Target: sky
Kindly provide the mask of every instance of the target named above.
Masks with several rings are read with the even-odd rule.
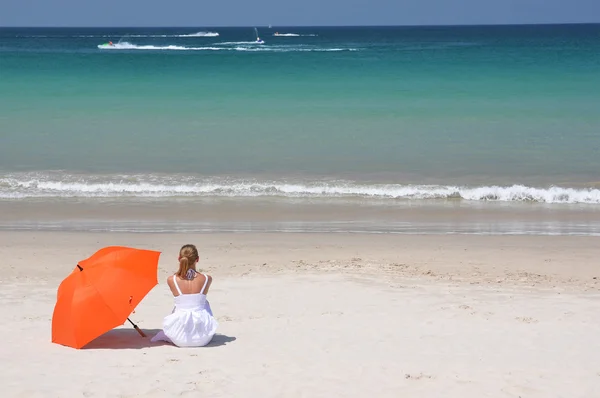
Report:
[[[83,27],[87,26],[122,27],[149,26],[186,26],[190,27],[217,26],[316,26],[349,25],[453,25],[478,24],[576,23],[600,22],[600,0],[298,0],[294,1],[284,0],[107,0],[0,0],[0,26],[68,26]]]

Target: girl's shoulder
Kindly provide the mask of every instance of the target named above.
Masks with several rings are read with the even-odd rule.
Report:
[[[208,291],[212,283],[213,279],[211,275],[207,274],[197,274],[197,276],[201,283],[203,287],[201,291],[202,293],[206,294]],[[201,277],[199,276],[202,275]]]
[[[176,275],[174,274],[170,275],[166,278],[167,285],[174,288],[174,281],[176,277]]]

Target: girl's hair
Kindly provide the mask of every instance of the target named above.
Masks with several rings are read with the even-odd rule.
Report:
[[[197,249],[194,245],[190,244],[186,244],[180,249],[179,260],[179,269],[176,275],[183,279],[191,279],[188,271],[194,270],[194,266],[199,257]]]

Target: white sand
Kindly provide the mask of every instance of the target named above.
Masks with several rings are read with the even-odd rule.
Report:
[[[2,397],[160,397],[183,396],[237,397],[516,397],[600,398],[600,292],[599,238],[529,237],[306,235],[172,235],[86,234],[14,232],[0,234],[0,292],[2,317],[0,350]],[[117,244],[162,250],[160,283],[142,302],[131,318],[148,333],[154,333],[174,304],[163,279],[174,270],[178,247],[189,242],[199,244],[203,263],[215,279],[209,298],[220,325],[219,334],[208,348],[181,349],[168,345],[153,345],[126,325],[99,338],[82,351],[50,343],[51,317],[58,285],[76,263],[104,245]]]

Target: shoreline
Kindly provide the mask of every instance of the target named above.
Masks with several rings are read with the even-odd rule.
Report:
[[[385,204],[370,201],[292,200],[277,200],[261,198],[239,199],[178,200],[84,201],[78,200],[0,201],[0,231],[56,231],[158,233],[228,233],[232,232],[255,233],[355,233],[417,235],[423,234],[434,235],[455,234],[459,235],[600,236],[600,206],[588,205],[554,205],[534,203],[473,203],[425,201],[399,201]]]
[[[327,174],[275,173],[217,173],[209,175],[173,171],[169,172],[115,171],[111,173],[97,171],[53,170],[9,171],[0,169],[0,200],[22,199],[31,200],[47,199],[114,200],[180,199],[267,198],[334,200],[354,201],[359,200],[387,201],[392,200],[450,200],[459,199],[476,202],[496,201],[501,202],[527,202],[557,204],[600,204],[600,183],[595,175],[556,176],[555,174],[524,177],[513,175],[498,176],[467,174],[451,177],[431,171],[424,174],[407,174],[394,172],[362,173],[331,172]]]

